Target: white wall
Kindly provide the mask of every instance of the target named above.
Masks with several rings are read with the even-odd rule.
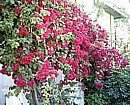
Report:
[[[4,95],[2,91],[4,79],[2,78],[4,77],[1,73],[0,75],[0,105],[5,105],[5,99]],[[2,67],[2,65],[0,65],[0,70]]]
[[[0,105],[5,105],[6,100],[4,95],[5,93],[3,92],[7,92],[7,91],[11,85],[12,87],[13,85],[14,84],[12,78],[11,80],[11,76],[9,77],[0,73]],[[0,71],[2,67],[2,66],[0,63]]]

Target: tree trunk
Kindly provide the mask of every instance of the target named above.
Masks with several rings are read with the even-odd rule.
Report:
[[[33,105],[39,105],[38,98],[37,99],[37,94],[36,90],[32,90],[32,97]]]

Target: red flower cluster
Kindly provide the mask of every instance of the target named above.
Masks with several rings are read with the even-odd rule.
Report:
[[[13,77],[14,81],[14,82],[18,87],[22,88],[26,86],[26,82],[21,74],[19,75],[17,76],[19,77]]]
[[[93,83],[95,84],[96,88],[101,89],[103,86],[103,84],[98,82]]]
[[[19,59],[20,64],[26,65],[27,64],[31,64],[32,62],[33,57],[34,59],[34,55],[35,54],[31,53],[27,55],[22,57],[22,58]]]
[[[41,60],[45,59],[44,58],[44,54],[42,53],[37,53],[34,55],[40,57]]]
[[[29,81],[28,82],[28,86],[33,87],[35,85],[35,81],[33,79]]]
[[[26,27],[20,26],[18,30],[19,30],[19,31],[18,35],[21,36],[28,36],[29,35],[29,31],[25,28]]]
[[[78,77],[78,76],[73,68],[70,72],[70,73],[67,78],[69,79],[67,80],[73,80]]]
[[[19,53],[22,53],[23,52],[23,48],[20,47],[18,50]]]
[[[0,9],[4,9],[5,7],[6,6],[0,5]]]
[[[21,14],[22,10],[21,8],[15,7],[14,10],[14,12],[18,14],[19,16]]]
[[[99,80],[100,78],[100,74],[96,74],[96,76]]]
[[[58,76],[58,72],[52,67],[51,68],[51,64],[48,60],[44,62],[45,63],[40,65],[42,66],[41,70],[38,71],[36,75],[36,79],[42,81],[40,82],[45,82],[48,76],[49,78],[49,75],[51,79],[53,79]]]
[[[13,69],[11,70],[16,71],[19,69],[19,64],[17,63],[15,63]]]
[[[51,50],[50,48],[48,52],[51,56],[54,52],[54,51],[51,47]]]
[[[45,27],[44,23],[40,23],[42,24],[38,24],[34,25],[37,27],[35,28],[42,29]]]
[[[121,62],[121,66],[119,67],[124,68],[125,68],[126,65],[128,65],[128,60],[127,62],[126,58],[123,58]]]
[[[40,40],[44,41],[46,39],[50,37],[51,29],[49,29],[45,31],[41,37]]]
[[[8,76],[11,76],[11,74],[6,71],[8,66],[7,64],[6,66],[2,66],[2,70],[1,68],[0,73],[4,74]]]
[[[22,3],[27,5],[33,2],[34,1],[36,0],[21,0]]]

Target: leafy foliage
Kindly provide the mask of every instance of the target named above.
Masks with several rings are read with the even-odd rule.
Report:
[[[76,6],[68,1],[64,0],[7,0],[5,1],[0,1],[1,5],[0,12],[0,38],[2,39],[0,42],[2,46],[0,56],[1,56],[0,61],[3,65],[2,70],[0,70],[1,73],[12,77],[16,86],[17,86],[15,94],[17,95],[21,92],[18,90],[23,90],[26,94],[28,90],[31,97],[32,101],[37,105],[38,103],[47,104],[61,103],[66,105],[65,101],[58,100],[59,95],[55,95],[56,97],[54,97],[54,92],[58,93],[55,91],[53,91],[53,87],[55,87],[55,78],[58,77],[58,70],[62,70],[64,78],[61,78],[61,84],[60,95],[63,91],[62,90],[64,85],[74,86],[74,82],[81,82],[85,78],[93,82],[91,83],[99,89],[103,88],[103,83],[100,81],[105,78],[106,75],[110,74],[112,67],[117,71],[119,70],[116,68],[124,68],[128,63],[126,59],[114,48],[109,48],[108,41],[108,36],[106,33],[97,22],[98,21],[93,21]],[[43,92],[50,95],[46,97],[41,93]],[[45,87],[45,91],[43,91],[42,87]]]
[[[104,85],[104,86],[101,90],[97,90],[92,84],[93,83],[86,80],[84,80],[84,82],[87,86],[87,90],[85,90],[85,99],[86,105],[96,105],[94,104],[99,105],[129,105],[130,103],[130,98],[129,100],[130,94],[130,67],[129,65],[124,69],[119,71],[121,72],[118,73],[114,70],[111,71],[111,75],[107,76],[106,76],[104,80],[102,80],[102,82]],[[127,58],[128,61],[130,61],[129,56],[126,54],[123,55]]]

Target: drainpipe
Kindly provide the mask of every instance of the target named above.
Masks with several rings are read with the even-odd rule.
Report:
[[[110,13],[110,37],[111,43],[110,44],[112,48],[112,18]]]
[[[116,27],[115,28],[115,48],[116,50],[116,46],[117,34],[116,36],[117,32]]]

